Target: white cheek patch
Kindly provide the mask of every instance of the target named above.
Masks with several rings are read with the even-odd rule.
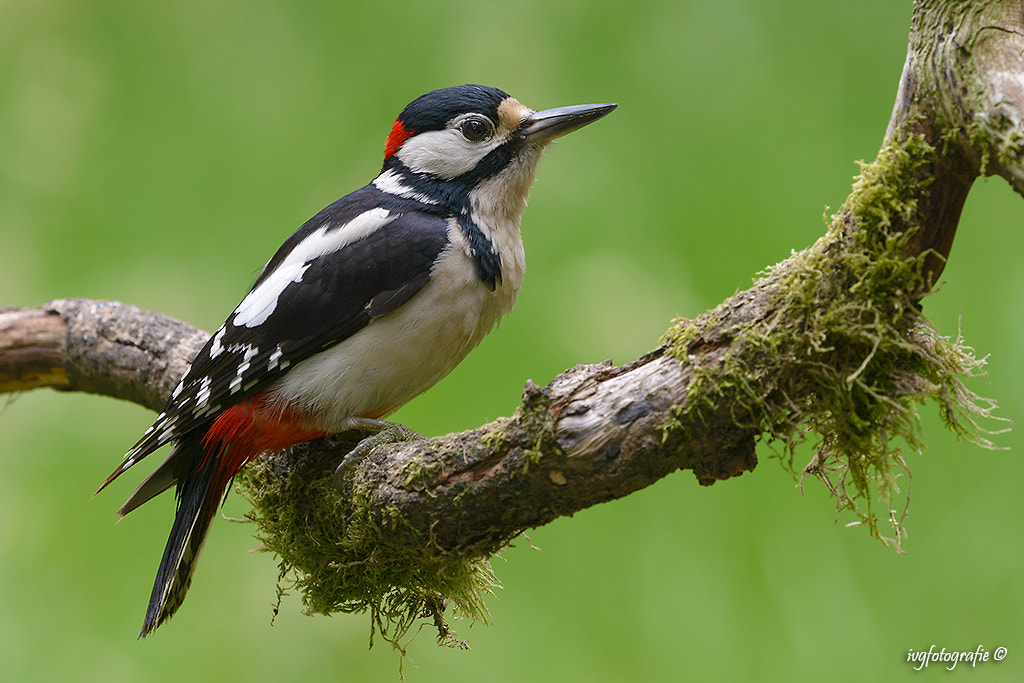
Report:
[[[366,211],[340,227],[325,224],[308,235],[294,247],[285,259],[250,292],[235,310],[232,322],[236,326],[254,327],[263,324],[276,309],[280,296],[289,285],[300,282],[311,261],[342,249],[349,244],[370,234],[395,218],[387,209],[377,208]]]
[[[470,143],[455,129],[424,132],[411,138],[398,151],[397,156],[402,163],[415,171],[449,179],[454,178],[470,171],[493,149],[503,142],[502,137],[496,136],[486,143]]]

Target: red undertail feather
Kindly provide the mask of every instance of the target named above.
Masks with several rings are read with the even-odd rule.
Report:
[[[223,411],[204,434],[188,435],[179,440],[171,456],[151,477],[160,476],[166,480],[171,473],[177,485],[178,505],[175,518],[154,585],[140,637],[144,637],[176,612],[185,598],[210,524],[233,478],[242,466],[263,452],[275,451],[324,435],[323,431],[310,427],[290,411],[271,408],[264,402],[261,394]]]

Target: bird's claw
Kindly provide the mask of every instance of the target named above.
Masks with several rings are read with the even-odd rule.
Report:
[[[402,424],[376,420],[365,420],[357,425],[356,428],[369,434],[355,445],[345,456],[334,472],[333,479],[335,488],[340,492],[344,493],[348,490],[345,484],[346,473],[368,456],[375,447],[383,444],[422,440],[426,438]]]

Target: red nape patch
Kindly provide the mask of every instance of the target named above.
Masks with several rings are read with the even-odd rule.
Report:
[[[391,132],[387,141],[384,158],[385,161],[392,157],[401,147],[414,133],[413,131],[406,129],[400,119],[396,119],[393,124]]]

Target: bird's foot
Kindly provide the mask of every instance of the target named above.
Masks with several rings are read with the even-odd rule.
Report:
[[[402,424],[366,418],[356,418],[351,428],[369,434],[346,454],[342,461],[337,467],[333,476],[335,488],[344,493],[347,489],[345,485],[346,472],[365,459],[374,448],[383,444],[423,440],[425,437]]]

